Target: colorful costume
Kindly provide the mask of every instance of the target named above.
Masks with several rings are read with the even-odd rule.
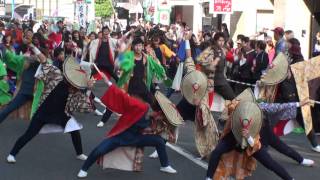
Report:
[[[229,119],[225,127],[223,135],[216,148],[211,155],[207,173],[207,177],[215,180],[219,180],[226,179],[230,176],[233,176],[237,179],[243,179],[248,176],[252,175],[252,173],[256,167],[256,163],[253,158],[259,161],[259,162],[282,178],[286,180],[291,180],[293,179],[282,166],[272,159],[273,158],[269,155],[265,146],[261,146],[260,138],[259,134],[252,138],[251,143],[249,143],[249,139],[247,140],[250,146],[243,150],[239,149],[239,144],[236,140],[232,130],[231,133],[231,120]],[[267,104],[259,104],[259,106],[266,116],[278,115],[287,117],[291,117],[293,113],[291,108],[287,109],[288,105],[284,105],[280,109],[277,104]],[[230,119],[234,109],[238,106],[238,103],[232,102],[234,103],[228,104],[227,113]]]
[[[72,117],[72,112],[78,112],[91,111],[89,99],[84,92],[82,92],[71,85],[64,77],[60,69],[46,62],[39,66],[39,70],[36,75],[36,78],[43,81],[44,85],[43,91],[42,91],[38,106],[35,104],[34,108],[36,109],[35,113],[32,117],[30,124],[26,132],[18,139],[10,153],[11,156],[16,156],[23,147],[33,138],[39,133],[61,132],[70,133],[77,155],[82,155],[82,147],[80,133],[79,131],[83,126]]]
[[[165,167],[169,165],[165,144],[165,140],[161,136],[153,134],[144,130],[150,125],[150,121],[147,119],[146,115],[148,111],[148,104],[130,96],[118,88],[114,85],[111,85],[101,99],[104,104],[113,111],[122,115],[108,134],[106,139],[90,153],[89,157],[82,167],[81,171],[87,171],[94,162],[100,157],[99,164],[106,168],[109,167],[125,170],[140,171],[142,170],[142,162],[143,152],[141,148],[147,146],[155,147],[159,155],[161,166]],[[123,153],[128,154],[133,158],[120,162],[118,158],[124,158]],[[112,157],[109,153],[113,155]]]
[[[145,94],[149,97],[145,97],[147,102],[150,103],[152,95],[150,91],[152,83],[153,78],[161,79],[165,79],[165,72],[164,68],[160,65],[150,56],[143,55],[141,60],[134,60],[134,51],[128,51],[119,55],[119,65],[122,72],[120,77],[117,83],[118,87],[125,89],[129,94],[134,93]],[[109,119],[112,113],[109,109],[107,109],[101,121],[104,123]]]
[[[199,154],[203,157],[207,157],[210,153],[215,147],[215,146],[218,141],[218,130],[210,110],[209,103],[209,98],[208,100],[209,93],[207,89],[205,95],[201,100],[199,105],[195,107],[186,101],[187,100],[182,99],[177,106],[178,110],[182,115],[184,119],[188,118],[195,119],[195,138],[196,144]],[[185,67],[187,70],[187,74],[195,70],[196,68],[194,62],[192,58],[187,58],[185,62]]]
[[[2,121],[11,113],[16,110],[15,116],[17,116],[23,119],[29,119],[30,116],[31,102],[33,98],[33,91],[35,80],[34,75],[38,67],[39,63],[29,58],[23,56],[17,55],[13,52],[7,50],[5,54],[3,59],[7,66],[7,68],[16,73],[19,81],[21,85],[18,85],[17,92],[12,100],[7,106],[3,108],[0,114],[0,121]]]

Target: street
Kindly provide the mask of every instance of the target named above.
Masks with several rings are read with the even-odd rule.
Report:
[[[19,136],[24,133],[28,125],[27,121],[9,118],[0,125],[0,180],[68,180],[77,179],[76,176],[83,162],[76,159],[70,136],[61,134],[37,135],[18,155],[16,164],[10,164],[6,163],[6,158],[10,150]],[[88,172],[88,180],[117,180],[133,179],[142,180],[205,180],[206,169],[201,165],[206,165],[206,162],[199,162],[197,152],[194,144],[193,133],[193,126],[192,122],[187,122],[180,129],[178,144],[178,149],[183,150],[182,155],[168,147],[167,149],[169,158],[171,165],[179,172],[174,175],[166,174],[159,171],[160,165],[158,160],[149,159],[148,156],[154,149],[146,148],[145,152],[144,171],[139,173],[114,170],[102,170],[100,166],[94,165]],[[281,155],[270,148],[270,153],[279,163],[283,165],[296,180],[301,180],[305,179],[312,180],[320,179],[319,167],[320,159],[319,154],[312,152],[305,136],[293,134],[283,138],[289,145],[298,151],[305,157],[315,160],[316,164],[313,168],[299,166],[297,163]],[[84,152],[87,156],[93,148],[104,139],[106,133],[112,126],[118,116],[113,115],[111,120],[102,128],[97,128],[96,125],[101,117],[96,116],[93,114],[80,114],[75,117],[83,123],[84,127],[81,133]],[[277,180],[279,178],[259,164],[252,177],[246,178],[249,180]],[[95,91],[98,96],[102,95],[104,89],[102,84],[98,83]],[[176,93],[172,98],[175,102],[179,100],[180,94]]]

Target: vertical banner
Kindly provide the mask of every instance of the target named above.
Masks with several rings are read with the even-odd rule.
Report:
[[[157,25],[159,23],[165,25],[170,25],[170,16],[171,10],[170,1],[168,0],[158,0],[157,3],[157,8],[156,15],[157,13],[157,18],[154,19],[156,20],[154,20]]]
[[[210,0],[209,9],[209,13],[214,14],[231,14],[233,13],[232,6],[232,0]]]
[[[170,10],[159,10],[159,23],[163,25],[170,25]]]
[[[145,0],[143,1],[143,5],[144,13],[145,21],[149,22],[153,21],[155,17],[154,17],[157,5],[156,6],[156,1],[154,0]]]
[[[80,27],[86,28],[87,24],[87,18],[88,20],[87,13],[88,7],[86,3],[84,2],[79,2],[79,0],[76,4],[76,18],[78,21]]]

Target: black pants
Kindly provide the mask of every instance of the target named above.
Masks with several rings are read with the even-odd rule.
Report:
[[[110,118],[113,112],[107,108],[106,107],[105,114],[104,112],[102,119],[100,120],[104,123],[106,123]]]
[[[271,127],[268,122],[269,121],[265,121],[265,123],[263,127],[260,132],[261,140],[261,142],[264,147],[268,147],[269,145],[276,150],[281,153],[287,156],[296,161],[300,164],[303,160],[303,157],[296,151],[283,142],[277,135],[275,135]]]
[[[16,156],[23,147],[38,134],[41,129],[45,124],[38,118],[33,118],[27,130],[26,131],[16,142],[10,153],[11,155]],[[77,155],[81,155],[83,152],[82,147],[81,136],[79,131],[74,131],[70,133],[71,135],[73,145],[75,149]]]
[[[212,178],[214,174],[219,162],[221,157],[223,154],[235,149],[237,143],[232,133],[227,134],[224,138],[222,138],[216,147],[212,152],[211,155],[207,172],[207,177]],[[272,171],[278,175],[280,177],[285,180],[291,180],[293,179],[283,167],[275,161],[272,158],[268,153],[266,148],[262,146],[262,148],[253,154],[252,156],[263,165],[268,169]]]
[[[10,113],[18,109],[22,106],[28,101],[33,99],[33,96],[31,95],[29,95],[18,93],[12,101],[0,112],[0,123],[3,122]]]
[[[229,100],[233,100],[236,96],[233,90],[229,84],[227,83],[228,84],[219,85],[215,85],[214,87],[214,91],[216,92],[224,98],[224,99]]]
[[[313,128],[307,136],[308,139],[312,146],[315,147],[318,145],[317,138],[314,130]],[[297,111],[297,115],[296,119],[299,125],[303,128],[305,128],[302,114],[301,109],[300,107]]]
[[[176,107],[179,112],[184,120],[187,120],[194,121],[195,117],[196,110],[196,106],[191,104],[183,97],[182,98],[179,103],[178,103]]]

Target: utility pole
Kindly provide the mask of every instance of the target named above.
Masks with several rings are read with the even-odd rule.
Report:
[[[15,2],[15,0],[12,0],[11,4],[12,2],[11,7],[11,17],[13,20],[14,16]]]

